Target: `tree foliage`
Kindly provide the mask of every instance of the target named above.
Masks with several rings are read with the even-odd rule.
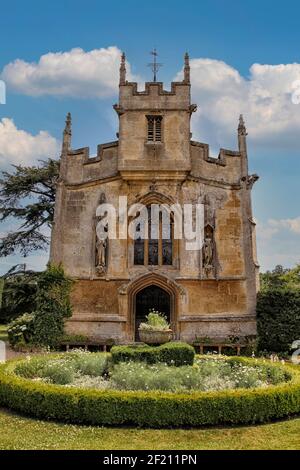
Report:
[[[277,266],[273,271],[261,275],[261,292],[258,294],[257,307],[258,348],[261,350],[266,350],[270,352],[275,352],[290,353],[292,342],[300,339],[300,265],[292,269],[285,269],[281,266]]]
[[[258,347],[259,351],[277,352],[290,354],[293,341],[300,339],[300,290],[278,289],[271,289],[267,291],[263,291],[258,295],[257,310]]]
[[[2,303],[0,306],[0,323],[7,323],[27,312],[31,312],[35,310],[36,306],[37,280],[40,273],[29,272],[25,272],[16,274],[0,279],[3,284]]]
[[[59,161],[50,159],[41,162],[40,166],[31,166],[13,165],[14,172],[3,171],[0,180],[0,221],[4,221],[12,219],[20,223],[19,227],[14,231],[9,232],[0,242],[0,258],[13,254],[18,251],[25,256],[29,253],[36,250],[45,248],[49,242],[49,238],[45,232],[45,229],[51,227],[54,215],[54,210],[56,183],[59,175]]]
[[[260,277],[261,283],[261,290],[264,291],[271,289],[300,289],[300,264],[294,268],[290,269],[284,268],[280,265],[277,265],[273,271],[267,271],[266,273],[262,273]]]

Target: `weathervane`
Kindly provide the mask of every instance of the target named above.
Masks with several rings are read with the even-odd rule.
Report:
[[[157,74],[157,73],[159,69],[163,64],[159,63],[157,63],[157,58],[158,54],[156,50],[156,48],[154,48],[154,50],[149,53],[152,55],[153,55],[153,62],[148,64],[149,65],[147,66],[152,68],[153,76],[153,82],[156,82]]]

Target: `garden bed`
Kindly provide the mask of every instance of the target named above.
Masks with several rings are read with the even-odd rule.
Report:
[[[178,367],[161,364],[122,363],[112,366],[111,356],[100,353],[77,353],[67,353],[34,358],[30,360],[13,361],[0,366],[0,405],[43,419],[54,419],[66,422],[100,425],[110,425],[131,424],[150,427],[183,426],[254,423],[263,422],[300,413],[300,372],[298,366],[273,364],[267,361],[245,358],[220,358],[198,357],[194,366],[186,366]],[[212,365],[225,373],[220,375],[221,381],[213,384],[218,390],[209,389],[207,377],[216,375],[208,373]],[[69,361],[74,361],[71,373],[68,367]],[[235,379],[228,376],[229,367],[233,372]],[[141,390],[145,385],[150,387],[149,391]],[[250,375],[251,369],[256,370],[256,375]],[[90,383],[85,383],[88,375],[91,379]],[[203,374],[199,381],[199,370]],[[60,361],[60,367],[54,366]],[[228,380],[226,385],[226,367]]]

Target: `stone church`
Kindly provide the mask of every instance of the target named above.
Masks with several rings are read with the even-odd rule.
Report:
[[[190,129],[191,117],[198,107],[191,103],[191,90],[189,56],[185,54],[183,81],[171,83],[171,90],[167,92],[159,81],[146,82],[144,90],[139,91],[136,83],[126,81],[126,63],[124,53],[121,58],[118,104],[113,105],[119,120],[118,140],[98,145],[97,156],[90,158],[88,148],[73,149],[71,143],[71,115],[67,116],[64,134],[51,245],[50,262],[63,264],[66,273],[75,280],[72,294],[73,316],[67,322],[67,331],[71,334],[81,334],[100,341],[114,340],[119,343],[138,340],[138,325],[153,307],[168,316],[175,338],[190,342],[207,337],[216,339],[232,336],[242,337],[256,334],[256,295],[258,287],[258,266],[256,252],[255,222],[252,215],[251,190],[258,175],[249,175],[245,124],[241,115],[237,132],[238,150],[220,149],[218,158],[211,158],[208,144],[192,140]],[[195,251],[188,251],[183,240],[174,239],[171,234],[170,239],[110,239],[99,255],[96,227],[97,221],[96,210],[101,200],[118,206],[119,196],[127,196],[128,204],[141,203],[149,207],[153,204],[180,204],[201,202],[204,206],[204,247]]]

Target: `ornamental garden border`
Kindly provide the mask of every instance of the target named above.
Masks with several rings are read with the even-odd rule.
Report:
[[[300,413],[300,370],[298,366],[292,365],[279,366],[286,367],[293,377],[290,381],[279,385],[271,385],[265,388],[230,390],[215,392],[175,393],[155,391],[148,392],[112,391],[104,391],[67,387],[37,382],[14,375],[14,368],[21,360],[14,360],[0,366],[0,405],[36,418],[59,421],[77,424],[102,425],[133,425],[147,427],[175,427],[232,424],[245,424],[262,423],[272,420],[286,417]],[[252,359],[242,358],[246,362],[251,363]]]

